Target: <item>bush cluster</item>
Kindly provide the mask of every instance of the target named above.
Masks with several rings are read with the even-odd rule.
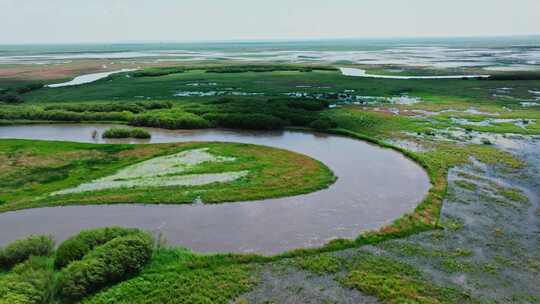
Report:
[[[151,138],[151,134],[147,131],[143,129],[135,128],[136,129],[124,128],[110,128],[105,131],[102,136],[104,138],[130,138],[147,139]]]
[[[61,110],[65,111],[82,113],[83,112],[122,112],[127,111],[135,114],[144,112],[148,110],[163,109],[168,109],[172,108],[172,103],[168,101],[146,101],[148,102],[125,103],[120,102],[114,103],[83,104],[60,104],[50,105],[44,108],[46,111],[57,110]]]
[[[138,126],[154,127],[168,129],[198,129],[210,127],[210,123],[205,119],[195,114],[184,112],[173,111],[169,112],[163,112],[145,113],[133,116],[129,121],[129,125]]]
[[[287,125],[285,121],[277,117],[271,115],[261,114],[236,114],[229,113],[225,114],[207,114],[203,116],[205,118],[210,121],[213,125],[217,127],[239,129],[268,130],[280,129]]]
[[[0,94],[0,102],[6,103],[9,104],[19,104],[23,102],[24,101],[21,96],[17,95],[19,94],[9,93],[4,93]]]
[[[530,80],[540,80],[540,72],[514,72],[512,73],[504,73],[493,75],[488,78],[490,80],[508,81],[517,80],[523,81]]]
[[[9,269],[16,265],[25,261],[34,256],[48,256],[53,252],[54,244],[52,237],[48,236],[31,236],[11,243],[1,250],[0,251],[0,268]]]
[[[128,121],[133,114],[130,112],[108,112],[104,113],[94,112],[82,112],[82,113],[59,110],[46,111],[38,108],[23,108],[18,110],[10,109],[0,109],[0,119],[13,120],[13,119],[28,120],[60,121],[76,122],[89,121]]]
[[[151,259],[153,250],[153,240],[151,236],[145,233],[140,233],[116,238],[96,248],[85,256],[82,260],[72,262],[61,271],[58,277],[58,294],[59,298],[69,301],[76,301],[103,288],[128,278],[139,272]]]
[[[327,118],[320,118],[310,123],[309,126],[311,128],[322,131],[330,129],[338,127],[337,126],[337,124],[333,121]]]
[[[232,73],[255,72],[263,72],[286,71],[290,71],[311,72],[315,70],[334,71],[337,69],[333,67],[318,66],[308,67],[303,66],[283,65],[241,65],[239,66],[222,66],[206,68],[206,73]]]
[[[185,107],[186,111],[200,115],[209,121],[215,127],[246,129],[260,129],[264,130],[273,129],[279,129],[286,126],[309,127],[311,123],[321,118],[320,110],[325,109],[328,105],[327,101],[308,99],[272,99],[268,100],[237,98],[239,99],[227,98],[220,98],[215,100]],[[335,124],[326,119],[331,125]]]
[[[0,304],[36,304],[49,303],[52,295],[53,270],[47,258],[41,257],[31,257],[29,260],[16,266],[7,274],[0,277]]]
[[[136,77],[155,77],[164,76],[172,74],[184,73],[186,70],[186,68],[180,67],[157,67],[155,68],[150,68],[138,71],[133,72],[132,71],[131,76]]]
[[[57,269],[62,268],[74,261],[80,260],[97,246],[105,244],[115,238],[136,234],[140,230],[120,227],[107,227],[105,228],[101,228],[89,230],[83,230],[77,235],[70,238],[62,243],[57,250],[54,264]]]

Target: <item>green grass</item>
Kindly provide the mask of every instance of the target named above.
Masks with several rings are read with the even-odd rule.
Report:
[[[254,200],[272,197],[281,197],[312,192],[327,187],[335,181],[333,173],[321,163],[303,155],[284,150],[244,144],[206,143],[189,143],[154,145],[100,145],[17,140],[1,140],[0,145],[1,174],[0,197],[4,203],[0,205],[0,212],[33,207],[75,204],[146,203],[167,203],[171,204],[190,203],[199,197],[206,203]],[[53,196],[47,194],[63,189],[71,188],[83,183],[107,176],[128,165],[162,155],[172,154],[198,148],[208,148],[210,153],[221,156],[234,157],[236,161],[217,163],[205,163],[182,174],[218,173],[248,170],[248,176],[229,183],[187,187],[135,188],[120,193],[116,190],[108,190]]]
[[[348,287],[355,288],[367,294],[374,295],[385,303],[420,303],[424,304],[446,303],[450,304],[457,303],[470,303],[472,302],[469,296],[454,289],[435,285],[422,275],[423,274],[410,265],[388,258],[374,255],[367,253],[359,253],[350,262],[349,271],[347,275],[341,280],[342,284]]]
[[[194,303],[228,303],[236,297],[252,288],[257,283],[257,278],[254,272],[256,266],[231,263],[217,257],[197,255],[185,250],[177,249],[166,249],[157,252],[151,264],[137,277],[119,284],[88,299],[82,303]],[[207,261],[211,263],[204,265]]]

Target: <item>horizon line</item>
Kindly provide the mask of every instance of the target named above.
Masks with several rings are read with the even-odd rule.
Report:
[[[262,39],[258,38],[226,39],[212,39],[190,40],[154,40],[98,41],[90,41],[84,42],[80,41],[64,42],[14,42],[0,43],[0,46],[36,45],[90,45],[94,44],[110,45],[133,44],[186,44],[209,43],[265,43],[288,42],[305,42],[328,41],[334,41],[347,40],[351,41],[358,40],[380,40],[417,39],[478,39],[501,38],[524,38],[531,37],[540,38],[540,33],[538,34],[523,34],[511,35],[505,34],[483,35],[466,35],[444,36],[434,36],[430,35],[422,36],[397,36],[375,37],[316,37],[294,38],[266,38]]]

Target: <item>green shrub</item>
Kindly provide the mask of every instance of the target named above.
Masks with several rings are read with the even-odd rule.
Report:
[[[0,277],[0,304],[34,304],[49,303],[51,298],[52,293],[53,271],[50,259],[42,257],[32,257],[27,261],[14,267],[12,271],[5,275]]]
[[[116,238],[100,246],[85,256],[82,260],[73,262],[63,269],[60,273],[58,279],[58,294],[59,298],[69,301],[76,301],[103,288],[128,278],[136,274],[150,261],[153,250],[153,240],[151,236],[145,233],[141,233],[134,235],[130,235]]]
[[[220,127],[227,128],[244,129],[263,130],[267,130],[280,129],[287,125],[287,122],[277,117],[271,115],[261,114],[207,114],[203,116],[212,122],[215,126]]]
[[[232,73],[255,72],[264,72],[285,71],[289,71],[310,72],[315,70],[332,71],[338,70],[334,67],[316,66],[308,67],[304,66],[284,65],[240,65],[238,66],[225,66],[211,67],[206,69],[206,73]]]
[[[104,138],[133,138],[146,139],[151,138],[151,134],[147,131],[143,129],[135,128],[136,129],[122,128],[110,128],[105,131],[102,136]]]
[[[18,104],[23,102],[23,99],[19,95],[11,93],[2,93],[4,94],[0,94],[0,102],[2,102],[10,104]]]
[[[100,103],[98,104],[60,104],[50,105],[44,108],[47,111],[56,110],[60,110],[64,111],[81,113],[86,112],[97,112],[101,113],[106,112],[119,112],[128,111],[132,113],[140,113],[145,111],[145,107],[141,105],[132,103]]]
[[[47,256],[51,254],[54,248],[54,242],[51,236],[28,236],[30,237],[13,242],[5,247],[0,253],[0,267],[9,269],[17,264],[24,262],[32,256]]]
[[[538,80],[540,80],[540,72],[505,72],[507,73],[502,73],[490,76],[488,79],[490,80],[505,81],[513,81],[513,80],[517,81]]]
[[[146,102],[137,102],[136,104],[143,107],[147,110],[165,109],[169,109],[173,107],[173,106],[172,102],[168,101],[148,101]]]
[[[197,129],[210,127],[210,123],[205,119],[195,114],[184,112],[172,111],[170,112],[147,113],[134,116],[129,122],[130,125],[162,128],[169,129]]]
[[[309,111],[320,111],[325,109],[329,107],[329,102],[325,100],[310,99],[302,98],[296,98],[290,99],[272,99],[268,101],[275,104],[280,103],[285,104],[288,108],[299,109]]]
[[[47,111],[40,108],[32,107],[26,107],[28,108],[10,109],[0,109],[0,119],[10,120],[14,119],[29,120],[60,121],[76,122],[89,121],[128,121],[133,114],[130,112],[108,112],[104,113],[84,112],[83,113],[60,110],[53,110]]]
[[[186,69],[187,68],[179,67],[156,67],[152,68],[148,68],[143,70],[137,71],[131,73],[131,76],[136,77],[155,77],[164,76],[172,74],[184,73]]]
[[[309,128],[310,127],[317,130],[326,130],[334,128],[338,125],[337,124],[331,120],[326,118],[323,118],[316,120],[309,124]]]
[[[109,227],[105,228],[101,228],[89,230],[83,230],[77,235],[65,241],[58,247],[54,264],[57,269],[62,268],[74,261],[80,260],[97,246],[105,244],[115,238],[135,234],[139,231],[137,229],[133,229],[117,227]]]
[[[23,94],[40,89],[44,87],[44,84],[42,83],[32,83],[22,86],[18,87],[14,90],[19,94]]]

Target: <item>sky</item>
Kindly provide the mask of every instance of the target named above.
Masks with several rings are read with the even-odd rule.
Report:
[[[540,0],[310,0],[85,0],[0,0],[0,44],[21,43],[159,42],[250,40],[344,38],[427,37],[536,35],[540,34]]]

